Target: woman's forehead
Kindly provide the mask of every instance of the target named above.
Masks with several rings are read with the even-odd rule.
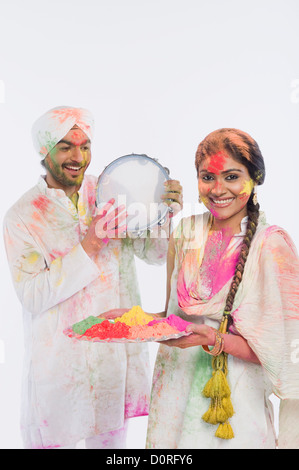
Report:
[[[219,151],[215,153],[207,156],[200,162],[199,166],[199,170],[204,170],[210,173],[219,174],[224,171],[235,168],[237,169],[246,168],[243,164],[239,162],[231,156],[225,151]]]

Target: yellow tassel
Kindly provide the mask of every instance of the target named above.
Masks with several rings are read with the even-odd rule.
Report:
[[[203,394],[206,398],[210,398],[211,397],[213,385],[215,372],[213,372],[212,376],[208,381],[203,390]]]
[[[211,403],[209,408],[206,413],[202,416],[202,419],[208,423],[213,424],[217,424],[217,414],[215,400],[211,400]]]
[[[204,396],[208,398],[218,398],[229,397],[230,395],[230,389],[226,378],[222,370],[216,370],[218,371],[214,372],[211,378],[207,383],[203,391]]]
[[[224,397],[222,401],[222,406],[226,413],[228,418],[233,416],[234,412],[233,406],[230,398],[228,397]]]
[[[202,418],[205,422],[216,425],[217,424],[226,422],[229,417],[232,417],[227,412],[225,408],[223,407],[222,402],[220,399],[211,399],[211,404],[209,408],[206,413],[202,416]]]
[[[223,423],[227,421],[228,417],[228,416],[225,410],[222,406],[217,406],[216,411],[217,409],[216,414],[217,422],[219,423]]]
[[[213,358],[212,364],[213,370],[212,376],[208,381],[203,391],[203,395],[207,398],[211,398],[210,406],[206,413],[201,418],[206,422],[214,425],[219,424],[218,428],[214,436],[224,439],[230,439],[234,437],[233,431],[230,424],[227,420],[232,416],[234,412],[230,397],[231,394],[229,385],[226,378],[227,370],[227,355],[225,353]]]
[[[216,437],[223,439],[230,439],[234,438],[234,434],[231,426],[229,422],[225,422],[225,423],[219,425],[215,434]]]

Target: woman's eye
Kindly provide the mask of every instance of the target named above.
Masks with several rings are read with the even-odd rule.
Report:
[[[233,175],[228,175],[226,178],[228,181],[238,179],[238,175],[232,174]]]
[[[209,181],[213,180],[213,177],[210,175],[205,175],[201,178],[205,181]]]

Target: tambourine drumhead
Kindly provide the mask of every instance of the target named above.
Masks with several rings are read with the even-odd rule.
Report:
[[[161,197],[165,192],[164,182],[169,179],[169,171],[158,163],[157,161],[145,155],[131,154],[118,158],[109,164],[103,171],[98,180],[96,200],[98,208],[102,206],[112,198],[115,199],[115,208],[124,203],[128,212],[127,225],[127,232],[134,234],[138,234],[159,224],[165,217],[168,211],[168,207],[161,201]]]

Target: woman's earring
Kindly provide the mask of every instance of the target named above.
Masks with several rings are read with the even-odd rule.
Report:
[[[254,205],[257,205],[258,202],[257,197],[257,190],[255,185],[254,189],[254,193],[253,198],[252,200]]]
[[[200,195],[198,197],[198,202],[201,203],[202,203],[202,201]]]

